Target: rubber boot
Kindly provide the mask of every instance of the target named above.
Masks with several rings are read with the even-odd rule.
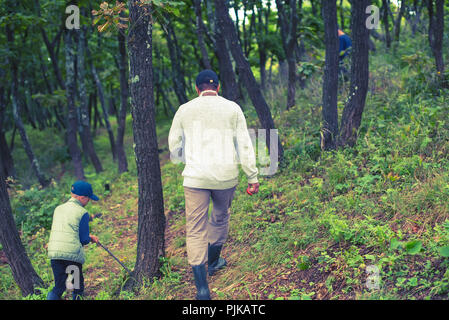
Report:
[[[53,290],[49,292],[48,292],[47,296],[47,300],[61,300],[61,298],[54,293]]]
[[[209,245],[208,250],[208,270],[209,276],[211,276],[217,271],[225,267],[227,264],[226,260],[224,258],[220,257],[220,254],[222,249],[222,245]]]
[[[207,274],[205,264],[201,264],[203,265],[192,266],[192,268],[194,276],[195,285],[197,289],[196,299],[199,300],[209,300],[211,299],[207,279]]]

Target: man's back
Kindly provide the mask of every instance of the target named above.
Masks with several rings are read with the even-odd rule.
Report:
[[[350,37],[346,34],[343,34],[339,36],[339,49],[340,57],[342,58],[346,56],[347,56],[349,50],[348,50],[351,46],[352,48],[352,42]]]
[[[241,161],[244,170],[251,175],[257,175],[254,153],[243,113],[237,104],[220,96],[210,96],[202,95],[181,106],[175,115],[169,137],[170,150],[174,156],[182,150],[186,166],[183,173],[185,186],[215,189],[223,189],[232,187],[237,184],[238,168],[237,164]]]

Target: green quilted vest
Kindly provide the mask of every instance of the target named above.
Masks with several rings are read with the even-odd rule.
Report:
[[[48,257],[51,259],[57,259],[73,261],[83,264],[85,260],[84,251],[79,238],[79,226],[82,216],[87,212],[77,199],[71,198],[69,201],[57,207],[54,212],[52,225],[48,247]]]

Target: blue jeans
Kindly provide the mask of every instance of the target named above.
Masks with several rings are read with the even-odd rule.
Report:
[[[53,272],[55,281],[55,285],[53,289],[49,293],[47,297],[48,300],[59,300],[66,289],[66,281],[69,273],[66,273],[67,267],[71,266],[71,269],[77,267],[79,271],[79,289],[74,289],[72,295],[73,300],[76,300],[82,297],[84,293],[84,280],[82,270],[82,264],[75,262],[66,260],[52,259],[51,261],[51,265]],[[75,277],[76,272],[72,273]]]

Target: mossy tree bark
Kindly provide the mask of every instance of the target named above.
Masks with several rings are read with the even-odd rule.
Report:
[[[357,139],[357,131],[360,126],[362,118],[362,114],[365,106],[369,79],[369,37],[370,31],[366,26],[366,22],[368,15],[365,9],[371,4],[371,0],[358,0],[352,2],[351,13],[351,25],[353,41],[351,72],[351,80],[349,97],[342,114],[340,129],[337,145],[342,147],[345,146],[354,146]]]
[[[13,216],[5,181],[2,176],[0,179],[0,242],[7,258],[15,281],[21,290],[23,297],[37,292],[36,288],[45,286],[42,280],[37,274],[32,265],[20,238]]]
[[[322,109],[323,125],[321,131],[321,143],[322,149],[327,150],[334,149],[336,145],[336,138],[338,135],[338,112],[337,108],[338,88],[338,57],[339,43],[337,29],[337,11],[336,0],[322,0],[322,14],[324,23],[325,35],[325,44],[326,48],[323,87],[323,105]]]
[[[136,281],[140,284],[144,278],[151,279],[160,276],[161,259],[165,254],[165,244],[164,240],[165,224],[163,197],[155,118],[155,108],[153,92],[152,47],[152,28],[151,7],[140,5],[134,0],[130,0],[128,4],[130,13],[130,24],[128,44],[130,67],[130,89],[132,101],[133,128],[138,179],[139,194],[138,207],[138,233],[137,256],[134,271]]]

